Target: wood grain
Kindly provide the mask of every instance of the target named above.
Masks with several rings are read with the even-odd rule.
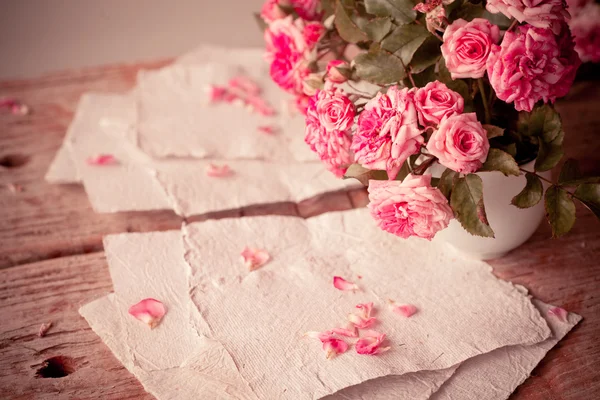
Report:
[[[169,59],[153,63],[111,66],[64,72],[36,79],[0,83],[0,96],[14,96],[31,106],[34,113],[23,118],[0,112],[0,269],[0,305],[0,312],[3,318],[0,328],[0,398],[116,399],[149,398],[140,385],[118,362],[77,313],[79,306],[110,291],[112,286],[102,251],[101,237],[109,233],[177,229],[183,220],[170,211],[108,214],[96,214],[92,210],[80,185],[49,185],[43,181],[44,174],[59,147],[80,95],[87,91],[126,91],[132,87],[138,70],[163,66]],[[578,222],[570,236],[551,241],[549,227],[545,223],[526,244],[503,258],[491,261],[497,276],[526,286],[534,296],[583,315],[585,320],[552,351],[510,399],[563,400],[596,399],[600,390],[600,280],[600,223],[588,212],[578,207]],[[565,143],[567,155],[581,159],[584,172],[600,174],[600,143],[596,134],[600,121],[600,82],[576,84],[567,101],[559,103],[567,135]],[[217,218],[272,214],[310,217],[328,211],[364,206],[368,201],[364,190],[324,194],[302,202],[265,204],[191,217],[189,222]],[[56,356],[66,357],[67,367],[72,370],[67,376],[59,378],[35,377],[45,361]],[[36,336],[40,325],[51,320],[54,324],[45,337]],[[13,193],[6,185],[11,183],[23,186],[24,192]]]

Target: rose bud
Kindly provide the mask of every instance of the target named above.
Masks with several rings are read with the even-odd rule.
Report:
[[[346,61],[340,60],[333,60],[328,63],[326,71],[327,71],[327,77],[331,82],[338,83],[342,83],[348,80],[349,76],[350,78],[351,70],[349,65]]]

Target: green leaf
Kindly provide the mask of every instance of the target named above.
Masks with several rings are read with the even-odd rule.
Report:
[[[398,24],[406,24],[412,22],[416,17],[416,12],[413,10],[414,4],[411,0],[364,0],[366,11],[371,14],[381,17],[385,17],[392,16]]]
[[[575,222],[575,214],[576,208],[569,194],[569,193],[558,187],[553,185],[546,191],[545,198],[545,203],[546,217],[551,226],[553,237],[557,238],[567,233],[573,226]]]
[[[543,142],[550,143],[559,137],[562,131],[562,124],[559,113],[554,110],[553,108],[546,104],[546,105],[536,107],[530,112],[520,112],[517,125],[518,132],[525,135],[539,137]]]
[[[386,171],[372,170],[367,169],[358,164],[353,164],[348,167],[343,179],[348,179],[352,178],[356,179],[365,186],[369,186],[368,185],[369,180],[387,180],[388,178]]]
[[[381,85],[385,85],[401,81],[406,75],[404,67],[399,58],[382,50],[375,50],[357,56],[354,61],[356,69],[356,75],[360,78],[375,84]]]
[[[334,22],[336,29],[341,37],[346,41],[350,43],[355,43],[368,40],[367,34],[361,30],[351,18],[347,11],[344,7],[342,3],[338,0],[336,4],[335,15],[335,20]]]
[[[546,143],[540,140],[539,145],[538,153],[535,164],[535,171],[546,171],[551,169],[558,164],[564,155],[564,151],[562,147],[564,132],[561,136],[550,143]]]
[[[480,171],[497,171],[501,172],[506,176],[512,175],[519,176],[520,174],[520,170],[518,165],[514,158],[509,154],[499,149],[491,148],[489,151],[488,156]]]
[[[457,19],[463,19],[467,21],[471,21],[475,18],[480,18],[485,13],[485,9],[482,3],[476,4],[472,3],[469,1],[464,1],[461,5],[452,11],[449,15],[449,21],[454,21]]]
[[[398,56],[407,67],[410,64],[414,54],[418,48],[422,45],[426,38],[431,35],[423,25],[410,24],[397,27],[381,44],[382,48]]]
[[[489,225],[485,211],[483,195],[483,186],[481,178],[474,174],[470,174],[457,180],[451,194],[451,206],[457,219],[465,230],[473,235],[488,237],[494,237],[494,233]]]
[[[436,64],[441,57],[441,52],[440,48],[441,42],[437,38],[430,34],[413,55],[411,63],[412,73],[417,74],[423,71],[427,68]]]
[[[519,208],[527,208],[532,207],[539,203],[542,198],[543,194],[543,186],[541,180],[535,174],[526,173],[526,185],[522,191],[514,197],[511,201],[512,204]]]
[[[448,168],[442,173],[437,188],[443,193],[445,197],[449,199],[451,195],[452,189],[456,181],[459,177],[459,173]]]
[[[582,202],[587,208],[595,214],[597,218],[600,218],[600,183],[587,183],[585,184],[581,184],[576,190],[574,194],[576,198]]]
[[[390,18],[375,18],[370,20],[359,20],[363,23],[356,22],[360,25],[359,26],[367,35],[369,39],[375,42],[379,42],[385,38],[390,31],[392,27],[392,23]]]
[[[504,129],[493,125],[489,125],[485,124],[483,126],[487,133],[487,139],[491,139],[495,137],[499,137],[504,135]]]
[[[571,159],[566,160],[561,169],[560,174],[558,178],[558,184],[564,184],[568,182],[577,180],[582,177],[578,164],[577,160]]]
[[[321,4],[322,8],[325,13],[325,19],[335,13],[336,1],[334,0],[321,0]]]

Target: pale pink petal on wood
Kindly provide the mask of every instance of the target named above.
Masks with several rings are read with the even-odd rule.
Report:
[[[146,298],[135,304],[130,307],[128,311],[130,315],[141,321],[145,323],[152,329],[156,327],[160,322],[166,313],[166,309],[163,303],[155,299],[151,298]]]
[[[556,317],[560,320],[564,322],[567,321],[568,313],[566,310],[560,307],[553,307],[548,310],[548,314]]]

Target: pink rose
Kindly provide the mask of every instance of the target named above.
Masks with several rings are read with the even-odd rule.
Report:
[[[427,145],[427,149],[430,153],[438,158],[441,164],[457,172],[466,173],[471,173],[477,171],[485,161],[490,147],[486,131],[478,120],[475,113],[468,113],[453,116],[445,119],[441,122],[438,128],[432,135]]]
[[[329,170],[339,177],[343,176],[347,168],[353,161],[350,149],[351,143],[351,130],[356,112],[354,104],[341,92],[332,90],[320,90],[310,99],[306,114],[305,141],[327,166]]]
[[[469,78],[481,78],[485,74],[487,58],[493,45],[498,42],[499,36],[499,28],[485,19],[480,18],[476,18],[469,22],[459,18],[446,28],[443,37],[444,42],[441,47],[441,51],[447,67],[451,74],[452,79]]]
[[[321,6],[321,0],[291,0],[291,4],[294,10],[298,15],[301,18],[307,21],[314,21],[322,19],[323,14]]]
[[[268,27],[264,33],[267,51],[266,58],[271,63],[270,70],[271,79],[283,89],[294,94],[301,94],[302,92],[304,79],[310,74],[309,61],[310,55],[312,48],[307,43],[304,36],[304,30],[305,26],[303,21],[299,19],[293,20],[292,15],[285,18],[273,21]]]
[[[342,83],[347,81],[348,79],[347,75],[350,70],[350,65],[346,61],[340,60],[332,60],[327,64],[326,71],[327,76],[328,80],[334,83]],[[349,71],[345,73],[343,70]]]
[[[410,155],[417,153],[424,140],[422,132],[418,126],[418,118],[412,94],[408,89],[400,89],[396,86],[388,88],[387,94],[379,93],[366,104],[365,108],[358,118],[358,126],[352,142],[352,149],[355,153],[355,160],[366,168],[378,170],[386,170],[390,181],[395,178],[403,164]]]
[[[321,38],[325,31],[325,27],[319,22],[311,22],[306,24],[303,32],[304,38],[306,43],[309,48],[313,48]]]
[[[451,90],[443,83],[438,81],[428,83],[425,87],[416,90],[414,97],[416,108],[418,113],[419,121],[422,126],[437,126],[445,117],[449,117],[463,112],[464,106],[464,100],[460,94]]]
[[[579,13],[570,21],[569,25],[575,39],[575,49],[583,62],[592,62],[596,63],[600,62],[600,5],[592,2],[583,7]]]
[[[489,12],[494,13],[500,12],[509,18],[514,18],[521,23],[525,22],[537,28],[549,28],[556,34],[560,33],[561,25],[563,22],[569,19],[569,14],[566,8],[566,4],[565,0],[488,0],[486,7]]]
[[[261,13],[260,14],[262,18],[265,22],[270,23],[275,20],[284,18],[288,15],[284,11],[279,4],[279,0],[266,0],[261,9]]]
[[[370,180],[368,189],[370,202],[368,207],[378,226],[383,230],[403,238],[415,236],[429,240],[433,238],[438,231],[446,228],[453,217],[453,213],[446,198],[437,188],[431,187],[431,175],[415,175],[410,174],[402,182],[396,181],[382,181]]]
[[[548,29],[535,28],[530,25],[524,25],[518,27],[515,31],[507,32],[504,37],[501,46],[494,46],[487,62],[487,71],[490,82],[498,98],[508,103],[514,102],[515,109],[519,111],[531,111],[536,103],[541,100],[546,103],[552,102],[558,97],[564,96],[572,85],[576,72],[581,62],[574,49],[573,41],[567,28],[563,29],[559,39]]]

